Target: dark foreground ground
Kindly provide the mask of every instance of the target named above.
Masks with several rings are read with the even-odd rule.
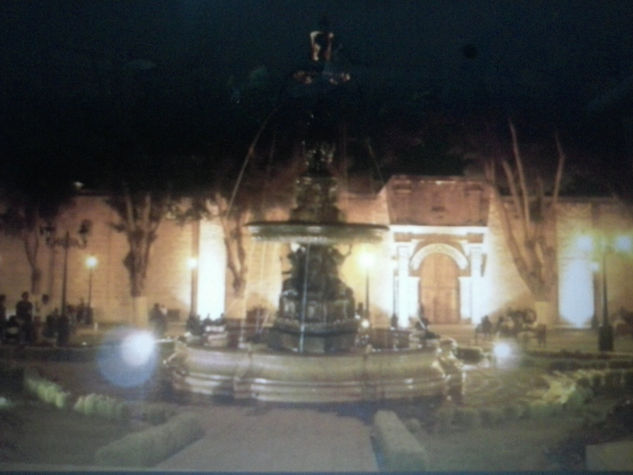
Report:
[[[396,410],[404,421],[417,420],[412,429],[429,454],[429,469],[435,471],[584,470],[583,452],[585,444],[632,436],[621,433],[616,423],[599,423],[588,425],[587,418],[578,412],[571,412],[548,419],[530,419],[506,422],[496,427],[481,427],[444,433],[433,431],[430,423],[435,406],[429,401],[390,405],[359,404],[347,405],[293,406],[215,400],[202,403],[173,394],[159,373],[148,384],[132,389],[117,388],[103,378],[94,362],[23,361],[17,363],[37,368],[46,378],[55,380],[75,394],[102,393],[128,399],[167,400],[198,413],[205,432],[204,437],[156,466],[156,470],[174,470],[287,472],[381,471],[381,460],[371,443],[371,421],[375,410],[385,407]],[[142,423],[124,424],[86,417],[71,411],[60,411],[28,397],[9,384],[3,384],[0,394],[13,403],[11,407],[0,410],[0,469],[7,471],[20,470],[84,470],[92,466],[96,449],[130,432],[144,428]],[[469,373],[465,405],[500,403],[517,398],[533,384],[534,369],[503,369],[472,367]],[[550,331],[549,349],[594,350],[597,345],[596,335],[589,331]],[[464,344],[473,344],[470,328],[439,328],[442,335],[451,335]],[[595,411],[604,413],[623,396],[596,398],[589,403]],[[616,339],[616,351],[633,353],[633,338]],[[76,337],[97,338],[97,335],[80,335]]]

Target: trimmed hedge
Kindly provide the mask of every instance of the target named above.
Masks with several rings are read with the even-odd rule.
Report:
[[[70,392],[65,391],[59,384],[49,381],[43,378],[34,370],[29,370],[24,372],[24,379],[23,381],[24,387],[27,392],[36,396],[42,401],[54,405],[60,409],[65,409],[69,407],[71,396]]]
[[[124,421],[129,419],[130,415],[130,411],[127,403],[106,395],[92,393],[78,398],[73,408],[77,412],[89,416],[101,417],[110,420]]]
[[[182,413],[173,417],[166,423],[138,432],[132,433],[101,448],[95,454],[95,464],[102,466],[135,467],[151,467],[164,460],[202,436],[204,432],[196,414],[190,413]]]

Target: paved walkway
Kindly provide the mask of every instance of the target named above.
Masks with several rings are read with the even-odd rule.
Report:
[[[229,405],[213,406],[199,410],[201,422],[206,432],[204,437],[155,467],[158,470],[250,471],[265,472],[316,472],[351,471],[374,472],[378,470],[369,435],[370,428],[358,419],[310,409],[262,409]]]

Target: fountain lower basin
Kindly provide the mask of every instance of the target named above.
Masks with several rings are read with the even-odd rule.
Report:
[[[179,342],[175,352],[166,363],[170,371],[173,388],[178,391],[211,396],[219,396],[272,402],[315,403],[377,401],[431,397],[460,396],[463,382],[461,363],[452,356],[436,348],[427,348],[399,351],[359,351],[336,354],[309,355],[286,352],[274,352],[262,345],[245,350],[188,345]]]

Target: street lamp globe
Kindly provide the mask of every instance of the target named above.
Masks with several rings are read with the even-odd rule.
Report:
[[[85,263],[86,267],[91,270],[95,268],[98,264],[98,260],[95,256],[91,255],[86,258]]]

